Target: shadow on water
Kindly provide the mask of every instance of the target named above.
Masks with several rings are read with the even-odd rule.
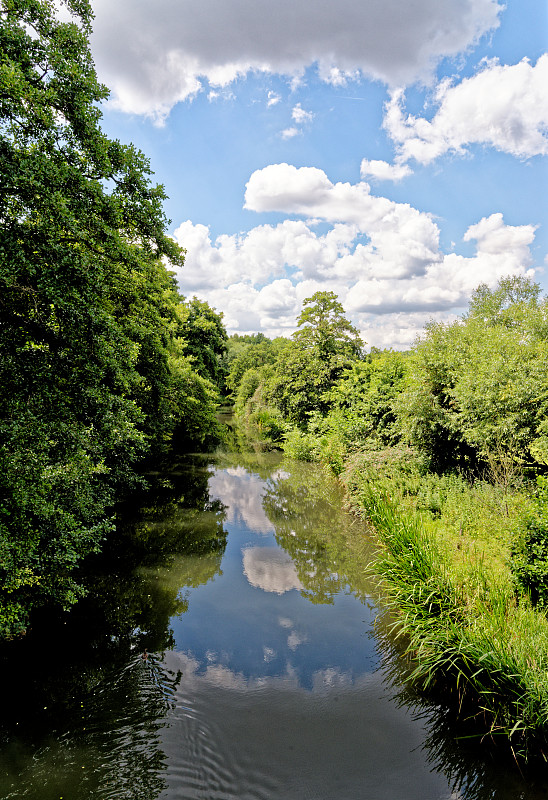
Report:
[[[150,488],[138,500],[119,509],[116,535],[108,541],[102,554],[89,560],[80,574],[88,593],[69,613],[44,611],[35,615],[27,637],[1,645],[0,797],[57,800],[61,797],[73,800],[138,798],[142,800],[157,798],[164,788],[165,756],[161,748],[159,733],[173,704],[180,675],[165,668],[160,654],[174,645],[170,621],[188,610],[190,588],[210,581],[219,572],[226,543],[223,504],[209,499],[208,482],[212,472],[206,459],[195,457],[150,477]]]

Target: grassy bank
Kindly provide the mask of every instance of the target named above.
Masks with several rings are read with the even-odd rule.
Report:
[[[434,692],[459,709],[461,718],[471,720],[479,734],[509,743],[517,761],[548,759],[548,620],[543,612],[533,609],[527,594],[519,591],[510,567],[512,550],[530,502],[526,494],[478,480],[473,486],[458,476],[420,475],[409,450],[357,453],[341,475],[353,510],[373,522],[381,546],[375,567],[383,580],[385,591],[394,612],[394,632],[402,639],[415,666],[408,678],[413,685]]]

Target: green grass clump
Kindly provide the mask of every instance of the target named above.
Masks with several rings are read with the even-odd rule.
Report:
[[[381,575],[389,604],[395,613],[391,631],[406,643],[406,655],[411,657],[413,666],[408,676],[411,684],[423,689],[441,691],[445,700],[453,700],[463,719],[474,720],[479,736],[502,737],[509,743],[516,758],[523,761],[548,757],[548,621],[545,615],[532,608],[527,596],[517,597],[506,554],[510,552],[509,532],[516,520],[500,511],[496,548],[486,548],[480,520],[463,531],[462,520],[454,520],[453,495],[462,493],[458,479],[440,484],[451,489],[434,514],[420,502],[420,494],[403,490],[403,480],[398,490],[389,495],[387,486],[394,490],[395,484],[387,481],[378,470],[364,469],[362,464],[344,476],[355,508],[373,523],[381,546],[374,568]],[[474,501],[479,507],[489,497],[488,508],[498,499],[480,485]],[[460,549],[455,548],[455,532],[450,528],[459,524]],[[469,496],[464,505],[464,513],[469,514],[472,501]],[[410,478],[407,488],[413,484],[413,468],[406,466]],[[449,526],[449,533],[441,528],[444,522]]]

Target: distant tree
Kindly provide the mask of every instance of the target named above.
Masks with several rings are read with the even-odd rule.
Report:
[[[303,308],[298,319],[299,330],[293,335],[293,339],[302,349],[311,352],[315,358],[322,360],[329,360],[335,357],[345,357],[351,359],[356,359],[361,357],[363,349],[363,343],[358,332],[345,316],[344,310],[335,293],[328,291],[318,291],[312,297],[306,298],[303,302]]]
[[[180,324],[177,331],[184,343],[184,353],[191,357],[194,369],[203,377],[207,379],[220,388],[224,386],[226,366],[225,361],[228,337],[223,322],[223,314],[215,311],[204,301],[200,301],[196,296],[180,305],[179,312]]]
[[[345,317],[343,308],[334,292],[317,292],[312,297],[304,299],[303,308],[298,320],[300,328],[293,334],[291,346],[284,350],[278,360],[269,393],[273,403],[277,405],[288,420],[303,426],[312,412],[325,413],[330,405],[327,394],[347,366],[362,356],[363,344],[358,332]]]
[[[257,370],[268,364],[274,365],[281,352],[288,344],[287,340],[282,338],[271,340],[261,335],[261,337],[249,342],[242,343],[237,352],[231,360],[229,372],[227,378],[227,386],[234,396],[238,394],[238,389],[245,373],[251,369]]]

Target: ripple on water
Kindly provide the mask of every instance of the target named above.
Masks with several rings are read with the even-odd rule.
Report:
[[[421,735],[415,722],[403,711],[395,709],[383,692],[380,678],[369,674],[355,681],[303,690],[290,676],[260,682],[246,681],[242,675],[233,677],[231,686],[224,671],[192,670],[192,660],[183,654],[169,653],[165,660],[172,665],[180,658],[186,664],[167,726],[161,731],[162,744],[169,766],[165,775],[166,787],[161,795],[162,800],[205,800],[340,800],[361,797],[376,800],[403,798],[407,800],[449,799],[447,784],[443,776],[432,774],[421,756],[409,752],[420,745]],[[398,765],[391,773],[386,767],[391,763]]]

